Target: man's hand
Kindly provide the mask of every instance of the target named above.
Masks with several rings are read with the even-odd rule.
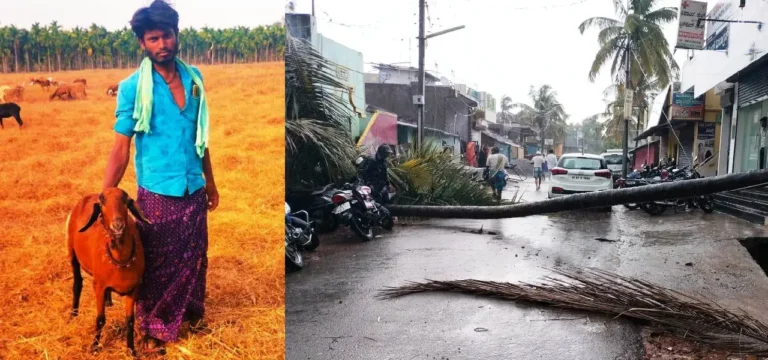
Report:
[[[206,184],[207,202],[209,212],[210,211],[214,211],[217,207],[219,203],[219,196],[217,188],[214,182]]]

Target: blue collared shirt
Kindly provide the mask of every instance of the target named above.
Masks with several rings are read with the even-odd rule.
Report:
[[[149,134],[134,132],[136,121],[132,118],[138,82],[138,70],[120,83],[117,98],[115,131],[129,137],[135,136],[135,146],[136,150],[134,162],[138,186],[157,194],[180,197],[194,192],[205,186],[201,157],[196,152],[195,145],[197,126],[197,114],[200,102],[199,95],[196,99],[192,94],[193,82],[191,75],[177,66],[177,71],[185,90],[185,107],[180,110],[163,78],[153,68],[153,103]],[[194,70],[202,80],[201,72],[194,66]]]

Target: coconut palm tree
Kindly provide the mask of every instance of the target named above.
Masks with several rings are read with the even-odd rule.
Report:
[[[679,72],[679,68],[671,53],[669,45],[663,33],[661,25],[671,22],[677,18],[678,9],[674,7],[666,7],[654,9],[657,0],[628,0],[629,8],[625,7],[622,0],[613,0],[615,10],[619,19],[600,17],[589,18],[580,24],[579,31],[583,34],[587,29],[594,28],[599,29],[598,40],[600,46],[589,72],[589,81],[594,81],[600,70],[612,59],[611,70],[611,75],[617,83],[625,83],[626,59],[630,60],[630,76],[632,89],[644,76],[658,79],[662,87],[669,85],[672,80],[676,78]]]
[[[286,41],[285,72],[285,104],[286,188],[290,190],[315,187],[329,183],[344,181],[354,174],[352,162],[356,155],[354,144],[349,134],[351,115],[344,102],[338,96],[332,96],[337,90],[346,91],[346,86],[336,78],[336,65],[323,57],[305,40],[287,36]]]
[[[532,105],[521,103],[516,103],[514,107],[522,109],[519,115],[522,122],[537,129],[541,140],[541,148],[543,152],[545,135],[549,136],[557,142],[562,140],[566,137],[567,131],[567,126],[566,122],[568,115],[557,99],[557,93],[553,91],[550,85],[543,85],[537,89],[531,85],[529,93]]]
[[[514,117],[511,111],[515,108],[515,105],[511,98],[507,95],[503,95],[500,102],[500,112],[497,117],[499,118],[500,122],[508,124],[512,123]]]
[[[646,127],[645,119],[647,114],[650,110],[653,100],[663,88],[657,79],[649,79],[643,75],[634,90],[633,105],[633,119],[630,125],[634,124],[636,131],[635,137],[640,131]],[[613,84],[607,88],[604,92],[606,99],[614,99],[611,101],[607,101],[606,108],[603,114],[608,119],[606,123],[607,134],[611,137],[618,140],[622,137],[621,132],[623,123],[624,91],[624,86],[620,84]],[[634,145],[637,146],[637,140]]]

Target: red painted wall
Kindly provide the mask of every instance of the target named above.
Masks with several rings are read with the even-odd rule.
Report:
[[[373,115],[367,131],[367,133],[364,128],[358,146],[362,147],[369,155],[374,155],[379,145],[384,144],[389,144],[397,147],[398,143],[397,134],[397,115],[379,111]]]
[[[646,161],[649,165],[655,162],[657,158],[659,142],[656,142],[650,145],[650,150],[645,146],[635,151],[635,160],[633,168],[639,169]]]

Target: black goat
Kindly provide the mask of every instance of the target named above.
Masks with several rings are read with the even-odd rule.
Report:
[[[3,123],[3,119],[11,117],[15,118],[18,124],[20,129],[24,125],[20,115],[21,107],[15,103],[8,103],[0,104],[0,128],[4,129]]]

